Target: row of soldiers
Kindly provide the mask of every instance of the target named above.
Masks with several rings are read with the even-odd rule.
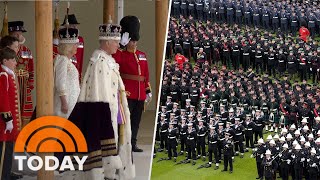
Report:
[[[186,18],[191,16],[200,21],[212,20],[213,22],[227,23],[231,24],[236,23],[240,25],[244,24],[249,26],[262,27],[266,29],[275,31],[279,29],[284,32],[290,32],[295,35],[301,25],[309,28],[312,36],[320,33],[319,26],[320,28],[320,9],[317,1],[298,2],[280,1],[269,1],[263,0],[255,1],[235,0],[237,1],[227,0],[172,0],[172,8],[171,16],[178,18],[180,15]]]
[[[217,64],[221,62],[229,68],[233,67],[236,71],[242,66],[246,72],[249,67],[253,68],[259,73],[267,72],[269,75],[276,76],[278,73],[281,78],[286,72],[290,75],[290,79],[294,78],[298,73],[301,81],[311,79],[311,75],[314,83],[319,80],[320,58],[320,48],[317,41],[313,41],[305,42],[290,36],[286,36],[280,32],[276,34],[276,38],[273,34],[256,29],[242,29],[235,25],[232,26],[215,24],[213,25],[209,22],[197,24],[192,21],[183,18],[179,20],[171,18],[170,22],[170,26],[168,34],[166,55],[169,60],[175,52],[182,55],[189,59],[194,59],[201,67],[207,60],[209,64]]]

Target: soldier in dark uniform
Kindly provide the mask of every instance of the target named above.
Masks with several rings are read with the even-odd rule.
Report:
[[[286,56],[287,55],[283,54],[283,50],[281,48],[279,51],[278,59],[277,57],[278,61],[278,69],[277,67],[280,77],[283,77],[284,73],[286,70],[286,63],[287,59],[286,61]]]
[[[239,148],[240,150],[240,158],[243,158],[244,153],[243,142],[243,138],[245,130],[245,127],[241,124],[240,123],[240,118],[235,118],[235,123],[233,128],[234,128],[235,133],[234,137],[235,151],[235,155],[238,155],[239,153]]]
[[[255,136],[255,144],[258,140],[258,135],[259,137],[259,138],[263,138],[263,129],[264,125],[263,118],[261,115],[260,110],[256,110],[255,118],[254,122],[255,124],[255,128],[254,132]]]
[[[232,25],[234,22],[234,10],[232,1],[229,0],[227,3],[227,23]]]
[[[170,91],[170,87],[167,83],[167,80],[164,79],[162,82],[161,93],[160,99],[161,103],[161,105],[165,105],[167,98],[168,94],[169,96]]]
[[[159,124],[160,140],[160,149],[157,151],[162,152],[163,150],[167,150],[167,136],[168,126],[169,126],[164,117],[164,116],[161,115],[161,118]]]
[[[196,4],[197,18],[198,20],[203,21],[203,7],[204,9],[203,1],[201,0],[196,0]]]
[[[174,162],[176,162],[177,154],[177,141],[176,137],[178,136],[178,131],[175,127],[174,129],[174,123],[172,122],[169,123],[168,134],[168,143],[167,141],[168,147],[168,160],[171,160],[173,154],[174,160]]]
[[[247,26],[251,26],[252,24],[252,20],[251,22],[252,16],[252,9],[247,2],[244,8],[243,7],[244,11],[244,24],[249,25]]]
[[[199,125],[197,127],[197,151],[198,155],[197,158],[198,160],[201,156],[202,154],[203,161],[205,161],[206,155],[205,144],[205,140],[207,129],[203,124],[203,120],[201,119],[198,121]]]
[[[286,11],[283,9],[282,10],[280,14],[280,28],[283,33],[287,33],[288,31],[288,19]]]
[[[288,72],[291,80],[292,79],[293,79],[294,74],[296,74],[297,70],[297,60],[293,53],[293,51],[290,51],[288,56],[287,59],[287,64]]]
[[[219,137],[218,146],[218,160],[220,164],[220,161],[222,158],[223,140],[224,142],[225,136],[225,132],[223,126],[224,128],[224,123],[219,123],[218,126],[217,133]]]
[[[210,131],[208,135],[208,146],[209,160],[208,167],[211,167],[212,161],[212,153],[214,154],[215,162],[215,170],[219,168],[218,150],[218,145],[219,137],[216,131],[215,130],[215,126],[210,126]]]
[[[180,14],[180,0],[174,0],[172,1],[173,5],[173,12],[172,13],[173,17],[174,17],[178,18]]]
[[[188,16],[188,7],[187,0],[181,0],[181,6],[180,4],[181,13],[184,18],[187,18]]]
[[[291,34],[292,32],[293,36],[297,36],[296,35],[298,31],[298,18],[295,12],[294,11],[291,15],[290,20]]]
[[[232,158],[233,154],[233,142],[231,138],[229,137],[230,135],[229,133],[225,133],[225,138],[222,143],[223,143],[223,147],[224,161],[224,170],[223,168],[222,173],[223,171],[227,171],[228,169],[228,163],[230,168],[229,169],[230,173],[234,172],[233,171],[233,162]]]
[[[276,74],[275,75],[276,60],[276,56],[275,52],[272,47],[271,47],[268,54],[268,74],[271,76],[275,76]]]
[[[250,65],[250,53],[251,49],[250,51],[250,46],[247,45],[247,43],[246,41],[243,45],[243,52],[242,50],[243,54],[242,53],[243,57],[243,65],[242,63],[244,71],[247,71]]]
[[[307,166],[309,178],[310,180],[313,179],[317,179],[317,178],[319,171],[319,159],[316,155],[317,152],[316,151],[313,147],[310,152],[310,155],[307,160]]]
[[[255,179],[263,179],[264,173],[264,169],[262,165],[263,157],[265,156],[263,156],[266,151],[266,147],[264,143],[263,139],[259,139],[258,141],[258,145],[256,149],[254,151],[252,156],[250,157],[255,157],[256,159],[256,165],[258,173],[258,177]]]
[[[244,134],[245,133],[246,149],[248,152],[248,148],[252,148],[254,147],[253,136],[254,123],[251,121],[251,117],[250,114],[247,114],[246,117],[246,119],[243,125],[244,125],[245,130]]]
[[[258,7],[256,5],[253,9],[253,13],[252,11],[253,17],[253,23],[254,27],[260,27],[260,11]]]
[[[203,42],[202,40],[203,46],[203,48],[206,55],[206,59],[210,64],[212,61],[212,53],[211,42],[208,36],[205,36]]]
[[[179,98],[180,90],[179,86],[177,85],[175,80],[174,79],[171,83],[170,88],[170,94],[172,98],[172,102],[178,102]]]
[[[194,166],[196,163],[196,138],[197,134],[196,136],[196,131],[193,127],[193,123],[188,122],[190,123],[188,123],[188,128],[186,132],[187,139],[186,142],[188,155],[187,160],[188,163],[192,162],[191,161],[191,156],[193,160],[192,163]]]
[[[199,98],[200,92],[198,87],[196,87],[196,83],[194,82],[193,81],[192,85],[189,90],[190,94],[191,104],[195,106],[197,106]]]
[[[262,12],[262,27],[263,27],[268,30],[270,29],[270,13],[267,7],[265,6]]]
[[[272,14],[272,29],[275,33],[278,29],[279,27],[279,14],[277,9],[275,8],[274,7]]]
[[[278,166],[278,165],[275,160],[271,158],[271,151],[269,150],[267,150],[265,154],[266,157],[263,159],[262,164],[262,165],[264,169],[264,174],[265,180],[272,180],[274,175],[274,172],[277,170]]]
[[[188,6],[189,16],[195,17],[195,0],[187,0],[189,1]]]
[[[281,170],[280,171],[280,175],[283,180],[288,180],[289,176],[289,172],[291,163],[291,154],[288,148],[289,148],[288,144],[286,142],[282,147],[283,149],[281,153],[279,153],[279,157],[280,161],[279,165]]]
[[[182,41],[183,54],[186,58],[190,59],[191,55],[191,44],[192,40],[190,36],[189,38],[189,35],[186,31],[186,34],[185,32],[182,40],[183,42]]]
[[[187,124],[186,123],[186,118],[182,118],[181,123],[178,127],[179,127],[180,139],[180,144],[181,146],[179,155],[183,155],[186,148],[185,149],[186,143],[186,139],[187,137],[186,132],[188,128]]]
[[[225,6],[224,2],[220,1],[219,5],[218,14],[220,24],[221,23],[225,23],[226,21],[225,22],[226,19],[225,14],[226,10],[226,6]]]
[[[263,59],[263,50],[260,45],[261,44],[258,44],[256,49],[255,56],[255,62],[256,72],[259,73],[263,71],[262,69]]]
[[[208,21],[210,18],[210,6],[208,1],[204,0],[203,5],[203,21]]]
[[[302,179],[302,175],[303,163],[306,159],[306,157],[304,157],[301,150],[301,147],[298,143],[295,147],[295,149],[292,153],[291,157],[293,162],[293,167],[294,173],[293,171],[294,177],[294,178],[300,180]]]
[[[309,16],[308,17],[308,29],[310,30],[310,34],[312,38],[315,36],[316,30],[316,19],[315,15],[311,12]]]
[[[243,7],[240,3],[240,1],[238,1],[235,7],[235,13],[236,19],[236,23],[241,26],[242,25],[243,11]]]
[[[185,109],[186,107],[186,100],[189,99],[189,92],[190,94],[189,90],[190,90],[185,81],[182,81],[182,83],[180,87],[181,99],[181,108]]]
[[[193,56],[192,56],[195,61],[197,60],[197,53],[199,52],[200,46],[201,44],[199,43],[201,43],[198,38],[197,35],[195,38],[194,36],[194,41],[192,41],[192,49],[193,47],[192,52]]]
[[[228,69],[230,69],[231,65],[231,55],[230,46],[227,40],[228,39],[225,39],[222,45],[223,53],[223,65],[227,65]]]
[[[200,48],[198,53],[197,54],[196,62],[199,66],[201,69],[205,61],[207,61],[207,56],[205,52],[204,53],[203,48]]]
[[[235,70],[238,70],[240,67],[240,49],[239,45],[237,41],[235,41],[232,46],[231,49],[232,47],[232,64]]]

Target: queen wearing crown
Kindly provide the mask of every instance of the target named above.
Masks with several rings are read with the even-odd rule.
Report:
[[[78,102],[69,118],[73,122],[80,128],[86,139],[88,147],[88,153],[83,154],[88,157],[84,165],[84,178],[87,179],[133,179],[135,176],[135,167],[132,160],[132,156],[130,116],[124,85],[119,72],[119,66],[111,55],[117,52],[121,35],[121,26],[110,23],[99,25],[100,36],[99,34],[99,41],[100,47],[94,51],[91,57],[84,77]]]
[[[76,103],[80,93],[79,74],[76,68],[71,61],[71,59],[76,53],[79,40],[78,37],[78,29],[65,27],[59,30],[60,43],[58,49],[60,55],[57,55],[54,61],[54,111],[55,115],[68,119],[68,118],[72,111]]]

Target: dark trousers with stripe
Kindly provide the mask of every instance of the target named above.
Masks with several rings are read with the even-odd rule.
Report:
[[[13,142],[0,142],[0,163],[2,163],[2,167],[1,172],[2,170],[1,179],[4,180],[11,180],[11,171],[12,165],[13,153],[13,149],[14,145]],[[3,160],[2,158],[3,156]]]
[[[141,119],[142,114],[144,107],[144,101],[143,101],[128,99],[128,103],[130,112],[131,123],[132,137],[131,139],[132,147],[136,146],[137,138],[137,136]]]

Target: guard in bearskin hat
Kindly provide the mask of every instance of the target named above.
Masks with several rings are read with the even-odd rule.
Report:
[[[132,150],[135,152],[142,152],[143,150],[137,147],[137,136],[142,113],[144,109],[144,103],[150,103],[152,95],[151,90],[149,79],[149,73],[147,57],[145,53],[141,51],[137,50],[137,45],[140,38],[139,29],[140,31],[140,20],[135,16],[127,16],[121,19],[120,24],[122,28],[122,37],[120,43],[124,49],[119,49],[116,54],[112,55],[120,66],[120,70],[121,76],[125,85],[131,117],[132,141]]]

